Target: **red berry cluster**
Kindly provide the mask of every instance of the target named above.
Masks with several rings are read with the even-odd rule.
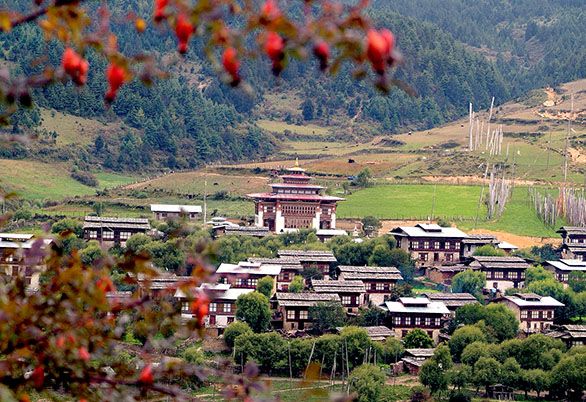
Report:
[[[62,67],[66,74],[70,76],[73,82],[77,85],[81,86],[86,84],[88,75],[89,67],[89,63],[72,48],[67,48],[63,54],[62,61]]]
[[[393,33],[387,29],[383,29],[379,31],[372,29],[367,32],[367,57],[371,64],[373,69],[377,74],[382,75],[385,73],[387,66],[391,66],[394,62],[393,53],[395,41]]]

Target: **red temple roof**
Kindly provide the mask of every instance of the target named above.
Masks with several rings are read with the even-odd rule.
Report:
[[[340,201],[344,200],[343,198],[313,194],[309,195],[305,194],[284,194],[270,193],[259,193],[247,194],[248,197],[256,199],[286,200],[314,201]]]

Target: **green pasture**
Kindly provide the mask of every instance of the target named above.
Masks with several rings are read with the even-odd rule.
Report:
[[[487,195],[487,190],[486,186],[483,193],[482,186],[465,185],[421,184],[397,184],[395,185],[381,185],[357,191],[346,197],[346,201],[340,203],[338,209],[338,217],[343,218],[360,218],[366,216],[375,216],[381,219],[398,220],[425,220],[430,217],[447,219],[465,230],[480,228],[507,232],[520,235],[542,237],[556,237],[555,229],[547,227],[538,219],[529,202],[527,187],[516,187],[503,215],[495,220],[487,221],[486,216],[487,211],[483,201],[479,204],[481,194]]]

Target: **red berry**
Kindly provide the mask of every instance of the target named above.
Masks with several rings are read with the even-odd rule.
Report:
[[[328,65],[328,61],[330,57],[330,50],[329,46],[326,42],[322,41],[316,44],[313,49],[313,52],[320,62],[320,68],[322,71],[326,69]]]
[[[80,347],[78,350],[78,354],[80,359],[87,362],[88,361],[90,360],[90,354],[86,348],[84,347]]]
[[[114,284],[110,278],[106,276],[99,278],[97,282],[96,283],[97,288],[101,290],[103,292],[109,292],[115,290]]]
[[[57,347],[57,348],[62,349],[65,345],[65,338],[62,336],[58,336],[55,343]]]
[[[147,385],[153,384],[154,380],[154,378],[152,372],[152,368],[151,364],[148,364],[148,365],[144,367],[139,376],[138,381],[139,383]]]
[[[109,84],[109,89],[106,95],[106,101],[109,103],[113,102],[116,97],[118,91],[123,84],[126,80],[126,70],[122,67],[116,64],[112,63],[108,66],[106,73],[107,80]]]
[[[43,366],[37,366],[33,371],[31,377],[33,381],[35,388],[40,389],[43,387],[44,379],[45,375]]]
[[[160,22],[166,18],[165,9],[167,7],[169,0],[155,0],[154,18],[155,22]]]
[[[67,48],[63,55],[62,62],[62,66],[65,72],[70,75],[74,83],[78,85],[84,85],[87,81],[87,76],[89,69],[89,63],[74,50],[71,48]]]
[[[277,3],[276,0],[266,0],[261,9],[261,16],[265,21],[269,22],[278,18],[281,16],[281,12]]]
[[[179,42],[179,52],[184,55],[187,52],[189,40],[194,31],[194,28],[192,24],[189,20],[184,14],[180,14],[177,18],[177,20],[175,28],[175,32]]]
[[[270,31],[267,36],[264,44],[264,48],[265,52],[272,61],[273,65],[272,70],[275,75],[277,75],[281,72],[283,68],[282,61],[284,57],[284,41],[282,37],[278,34]]]
[[[237,86],[240,80],[239,74],[240,62],[237,56],[237,51],[232,47],[228,47],[230,48],[225,49],[222,57],[222,63],[225,70],[232,78],[232,85]]]
[[[387,62],[390,60],[392,51],[394,46],[394,36],[390,31],[385,29],[379,32],[373,29],[370,29],[367,34],[367,56],[371,63],[375,72],[381,75],[384,74]]]

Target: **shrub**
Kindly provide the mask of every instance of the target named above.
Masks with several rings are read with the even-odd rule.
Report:
[[[232,348],[234,347],[234,343],[237,337],[243,334],[248,334],[252,333],[252,330],[248,324],[244,322],[240,321],[235,321],[228,326],[225,330],[223,335],[224,341],[228,347]]]
[[[92,173],[78,170],[73,170],[71,173],[71,177],[82,184],[83,184],[90,187],[96,187],[100,184],[98,180]]]
[[[379,367],[369,364],[363,364],[352,371],[349,378],[349,382],[351,390],[357,393],[357,402],[375,402],[379,401],[386,378],[384,374]]]

